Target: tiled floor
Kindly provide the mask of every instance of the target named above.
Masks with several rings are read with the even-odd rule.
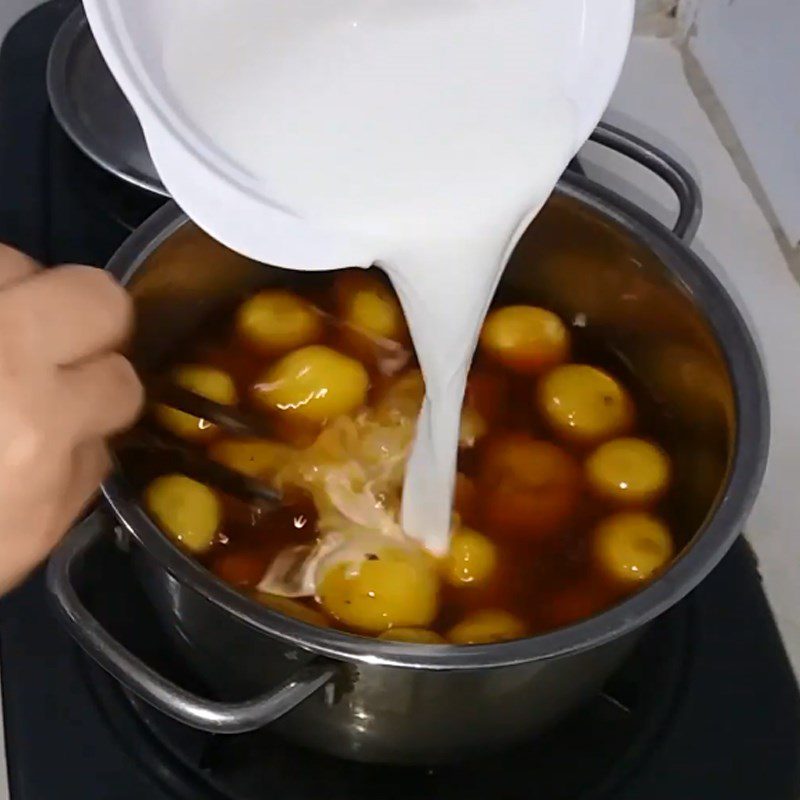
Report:
[[[695,247],[726,284],[752,324],[765,360],[770,384],[773,426],[770,461],[764,487],[746,529],[759,555],[768,593],[796,670],[800,673],[800,430],[800,287],[790,272],[788,247],[783,251],[772,227],[746,182],[731,155],[736,145],[697,74],[687,76],[683,56],[667,39],[636,36],[608,119],[661,145],[692,167],[700,180],[705,198],[705,214]],[[592,147],[586,154],[600,177],[662,218],[672,219],[675,202],[659,182],[616,157]],[[714,126],[719,125],[725,145]]]

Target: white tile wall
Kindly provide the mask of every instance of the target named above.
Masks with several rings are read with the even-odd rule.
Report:
[[[800,243],[800,100],[796,91],[800,70],[800,49],[797,36],[800,29],[800,3],[794,0],[738,0],[734,3],[717,0],[704,0],[697,4],[689,44],[728,115],[778,219],[792,246]]]

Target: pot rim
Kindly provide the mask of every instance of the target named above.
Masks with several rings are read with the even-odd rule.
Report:
[[[769,406],[766,381],[756,344],[738,307],[715,275],[689,247],[647,212],[608,189],[580,175],[566,173],[554,193],[568,197],[620,227],[657,256],[706,319],[722,351],[733,387],[736,413],[736,427],[732,457],[725,486],[708,518],[667,571],[649,586],[600,614],[569,626],[529,638],[500,643],[468,646],[418,645],[383,641],[307,624],[268,609],[230,587],[168,540],[144,511],[119,466],[102,487],[106,501],[131,536],[177,580],[189,586],[245,624],[295,647],[334,659],[365,664],[437,670],[496,668],[565,656],[605,644],[648,623],[684,597],[713,570],[737,536],[759,490],[766,465],[769,435]],[[112,258],[106,269],[126,284],[142,264],[163,243],[190,220],[174,203],[166,204],[133,233]]]

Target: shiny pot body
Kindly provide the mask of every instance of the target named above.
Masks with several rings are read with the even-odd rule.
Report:
[[[434,763],[499,748],[545,728],[581,701],[597,692],[631,649],[635,633],[571,656],[500,667],[450,671],[413,669],[358,662],[340,664],[332,681],[272,724],[269,728],[300,744],[351,759],[378,762]],[[303,649],[260,634],[169,574],[140,548],[134,557],[136,571],[182,657],[217,695],[233,700],[252,696],[281,682],[312,657]]]
[[[67,539],[50,563],[49,583],[69,628],[81,645],[129,688],[165,712],[193,726],[225,734],[252,730],[266,725],[298,743],[349,758],[368,761],[433,763],[503,746],[546,727],[597,691],[624,659],[647,623],[683,597],[713,568],[736,537],[758,489],[764,469],[768,431],[767,399],[761,363],[744,322],[723,288],[686,245],[699,219],[699,198],[691,178],[668,158],[621,132],[602,127],[595,137],[656,171],[680,195],[681,211],[674,233],[625,200],[579,176],[565,175],[547,207],[519,242],[502,281],[517,295],[552,308],[577,326],[593,329],[650,395],[670,409],[670,435],[677,444],[675,475],[682,500],[679,521],[687,545],[668,571],[645,589],[592,619],[538,637],[507,643],[466,647],[406,645],[353,636],[281,616],[237,593],[168,542],[143,510],[122,464],[105,486],[107,510],[89,519]],[[121,248],[109,268],[129,286],[138,306],[138,328],[132,356],[139,366],[151,370],[210,315],[253,289],[285,280],[285,273],[238,256],[209,238],[171,206],[147,221]],[[84,552],[113,527],[130,546],[133,565],[177,651],[208,688],[213,700],[186,693],[138,661],[96,624],[74,590]]]

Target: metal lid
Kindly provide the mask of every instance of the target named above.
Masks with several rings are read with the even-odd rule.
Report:
[[[157,195],[169,196],[160,179],[148,151],[143,132],[134,112],[107,67],[93,37],[82,8],[79,6],[63,23],[53,43],[47,65],[47,87],[51,105],[59,123],[78,148],[102,168],[128,183]]]

